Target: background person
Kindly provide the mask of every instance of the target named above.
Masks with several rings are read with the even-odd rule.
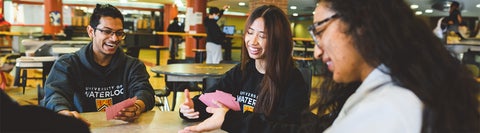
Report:
[[[46,81],[45,86],[45,94],[43,106],[54,111],[65,115],[79,117],[78,112],[84,112],[105,111],[105,108],[112,105],[133,97],[137,97],[135,104],[122,110],[120,115],[116,119],[127,121],[132,121],[138,118],[141,113],[152,109],[154,105],[154,94],[145,65],[140,60],[126,55],[120,47],[120,42],[124,39],[125,35],[123,31],[123,16],[118,9],[109,4],[103,5],[97,4],[91,17],[90,23],[87,27],[87,32],[92,42],[74,53],[65,55],[56,60]]]
[[[216,64],[221,63],[219,62],[223,60],[222,53],[222,46],[224,43],[226,34],[222,31],[217,23],[217,22],[223,15],[224,10],[228,9],[228,5],[225,5],[222,10],[216,7],[210,7],[208,16],[204,19],[204,24],[206,31],[207,36],[206,41],[206,63],[209,64]]]
[[[179,132],[203,132],[213,130],[220,128],[228,132],[237,132],[242,130],[242,126],[247,124],[253,112],[266,114],[261,118],[265,119],[294,124],[300,123],[300,117],[301,111],[307,109],[309,102],[309,90],[301,73],[295,66],[291,53],[293,46],[292,34],[288,19],[283,11],[278,7],[271,5],[265,5],[255,9],[248,18],[245,26],[244,43],[242,46],[241,63],[228,72],[212,88],[232,94],[240,104],[241,111],[234,111],[227,108],[212,108],[208,107],[207,110],[210,114],[214,109],[222,113],[216,113],[211,116],[205,110],[206,106],[203,102],[199,101],[198,96],[190,99],[189,95],[186,95],[186,102],[180,106],[180,114],[182,118],[189,120],[201,120],[208,118],[198,125],[186,128]],[[208,90],[205,92],[213,92],[216,90]],[[211,124],[216,124],[213,128]]]
[[[2,14],[0,14],[0,31],[3,32],[10,32],[11,26],[11,24],[7,21],[4,19],[4,15]],[[9,35],[0,35],[0,46],[7,47],[11,47],[11,36]],[[5,43],[6,40],[6,45]]]
[[[460,34],[459,27],[462,23],[463,25],[463,20],[461,15],[460,6],[459,2],[455,1],[452,1],[450,5],[449,15],[447,18],[447,25],[448,23],[447,34],[452,31],[456,33],[461,39],[464,39],[464,37]]]
[[[174,35],[169,35],[171,41],[170,42],[169,53],[170,51],[170,59],[175,59],[176,56],[178,56],[178,44],[182,42],[182,36]],[[168,32],[179,32],[184,33],[184,25],[183,23],[179,23],[178,18],[179,17],[176,17],[172,20],[174,21],[170,24],[169,25],[167,29]]]

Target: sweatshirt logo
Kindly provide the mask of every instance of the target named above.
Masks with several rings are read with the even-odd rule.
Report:
[[[239,96],[238,94],[236,100],[241,104],[243,112],[250,111],[248,112],[253,112],[256,101],[257,95],[253,93],[242,91],[240,91]]]
[[[113,104],[112,98],[107,98],[105,99],[95,99],[96,103],[97,111],[102,112],[104,112],[106,108],[106,107],[114,105]]]
[[[103,82],[99,82],[101,83],[91,83],[85,87],[85,98],[90,100],[89,101],[96,103],[95,104],[95,109],[102,112],[105,111],[106,107],[112,106],[114,102],[113,100],[117,100],[119,96],[120,97],[121,97],[126,94],[125,90],[122,84],[116,85],[109,85]],[[93,104],[94,103],[90,104],[91,108],[93,108]]]
[[[122,95],[124,94],[124,90],[123,85],[111,85],[113,86],[99,87],[85,87],[85,96],[88,98],[109,98]]]

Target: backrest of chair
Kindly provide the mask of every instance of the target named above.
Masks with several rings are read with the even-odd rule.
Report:
[[[201,89],[196,85],[199,83],[191,82],[175,82],[175,86],[180,89],[177,91],[183,91],[184,88],[189,89],[191,91],[201,91]],[[167,64],[171,64],[186,63],[194,63],[194,60],[183,60],[173,59],[169,59],[167,62]],[[166,81],[168,80],[168,75],[165,75],[165,81],[167,89],[172,90],[174,83]]]
[[[302,75],[306,84],[307,84],[307,88],[310,95],[311,88],[313,87],[311,87],[312,85],[311,86],[312,82],[312,74],[313,76],[311,69],[307,67],[298,67],[298,68]]]
[[[212,92],[216,89],[212,87],[221,79],[221,76],[215,76],[213,77],[207,77],[203,79],[203,91],[202,91],[203,93]]]

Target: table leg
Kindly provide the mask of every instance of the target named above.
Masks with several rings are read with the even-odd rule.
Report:
[[[173,95],[172,106],[171,111],[174,111],[176,102],[177,92],[178,91],[176,87],[176,83],[174,81],[172,86],[173,88]]]
[[[203,54],[196,54],[199,52],[196,52],[195,55],[195,60],[198,64],[199,63],[203,62]],[[202,37],[203,36],[192,36],[195,38],[196,42],[196,49],[199,50],[199,42]]]
[[[24,69],[22,71],[22,80],[23,94],[25,94],[25,91],[27,79],[27,71],[28,70]]]
[[[156,51],[156,65],[159,66],[160,64],[160,48],[157,48]],[[158,73],[154,76],[157,77],[161,77],[159,73]]]

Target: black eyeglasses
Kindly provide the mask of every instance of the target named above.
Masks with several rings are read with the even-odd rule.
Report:
[[[340,16],[336,14],[333,15],[318,22],[314,22],[314,24],[310,25],[308,28],[308,30],[311,36],[315,43],[315,45],[317,45],[318,47],[319,41],[316,36],[321,34],[321,32],[320,31],[316,31],[316,27],[321,25],[325,23],[334,18],[336,18]]]
[[[101,32],[106,36],[112,36],[114,34],[118,37],[122,39],[124,39],[126,34],[125,32],[121,30],[117,31],[113,32],[115,31],[109,30],[104,30],[96,28],[93,29],[100,31]]]

